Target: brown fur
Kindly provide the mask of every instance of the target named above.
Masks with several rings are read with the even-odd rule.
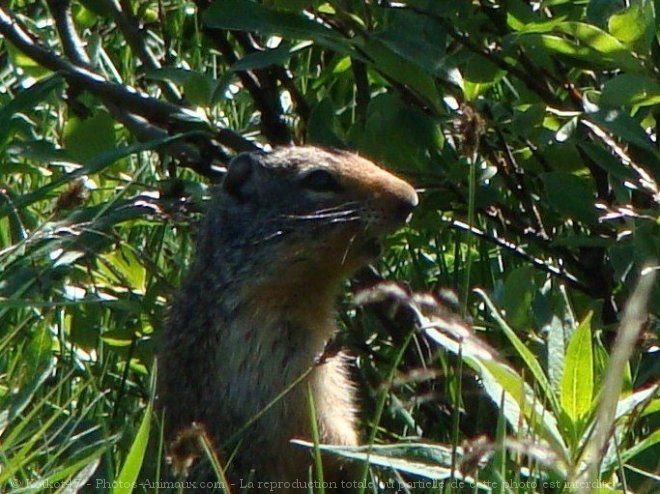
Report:
[[[224,463],[233,455],[228,471],[233,491],[238,492],[250,477],[256,481],[308,481],[312,455],[305,449],[289,443],[292,438],[311,438],[307,389],[311,389],[322,443],[357,445],[354,390],[347,376],[346,356],[339,354],[315,366],[329,338],[336,332],[334,301],[342,281],[374,258],[373,240],[401,226],[418,200],[413,187],[353,153],[307,147],[291,148],[240,156],[231,163],[225,182],[215,192],[199,236],[196,257],[186,281],[171,306],[159,359],[159,404],[166,412],[166,434],[172,443],[170,451],[175,463],[186,468],[196,453],[177,440],[194,422],[205,429]],[[241,433],[237,443],[226,442],[289,385],[311,368],[311,374]],[[309,172],[321,169],[328,171],[333,178],[328,184],[304,182]],[[328,457],[325,478],[338,480],[342,474],[340,464]],[[209,475],[209,469],[197,465],[192,471],[199,479]]]

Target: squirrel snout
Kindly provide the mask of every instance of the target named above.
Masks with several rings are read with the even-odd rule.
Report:
[[[414,209],[417,205],[417,200],[413,201],[415,202],[409,201],[400,201],[396,207],[396,213],[397,217],[403,222],[407,222]]]
[[[394,214],[397,220],[403,223],[408,221],[413,211],[420,201],[414,188],[404,181],[396,194],[396,202],[393,209]]]

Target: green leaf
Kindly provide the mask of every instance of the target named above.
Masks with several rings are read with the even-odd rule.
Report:
[[[512,271],[507,276],[502,292],[502,299],[501,304],[506,313],[506,318],[512,326],[520,328],[525,326],[529,321],[530,312],[536,289],[533,279],[533,269],[527,266],[523,266]]]
[[[216,0],[209,8],[204,11],[203,22],[210,27],[233,30],[246,31],[256,31],[262,34],[277,34],[289,39],[312,40],[320,45],[335,51],[348,54],[363,59],[352,48],[349,42],[342,36],[335,31],[326,27],[322,24],[300,14],[275,10],[254,2],[242,0]]]
[[[375,97],[370,101],[367,111],[367,120],[362,140],[360,144],[360,151],[366,155],[396,169],[403,170],[427,170],[431,168],[433,162],[431,158],[436,155],[441,147],[441,136],[438,128],[433,120],[418,109],[405,105],[395,94],[383,94]],[[387,146],[383,146],[383,142],[388,142]]]
[[[415,90],[421,96],[431,105],[436,105],[439,99],[439,94],[433,76],[417,64],[412,63],[397,52],[392,50],[390,44],[387,44],[375,37],[370,37],[361,47],[373,62],[373,67],[392,79]]]
[[[504,363],[493,360],[489,361],[482,359],[469,359],[468,364],[479,371],[485,391],[492,401],[498,406],[503,406],[501,411],[514,431],[526,437],[535,436],[540,436],[553,446],[555,451],[562,454],[566,452],[565,442],[557,426],[557,421],[555,415],[545,408],[532,389],[516,371]],[[560,469],[564,466],[558,464],[556,468]]]
[[[629,106],[650,106],[660,103],[660,85],[652,78],[648,76],[639,74],[622,74],[605,83],[599,102],[600,106],[608,107]]]
[[[148,442],[152,415],[153,403],[151,400],[145,412],[137,433],[119,474],[116,479],[115,487],[113,489],[113,494],[130,494],[133,490],[144,460]]]
[[[42,78],[47,77],[52,72],[10,43],[6,43],[2,48],[6,48],[8,54],[13,65],[20,68],[26,74],[35,78]]]
[[[319,449],[330,452],[342,457],[362,461],[368,461],[369,464],[388,468],[429,479],[438,480],[444,480],[451,476],[471,482],[476,481],[470,477],[463,477],[459,471],[452,472],[451,465],[452,449],[441,445],[417,444],[356,446],[342,446],[320,445]],[[293,443],[310,448],[314,448],[314,443],[301,440],[294,440]],[[481,487],[485,487],[482,483],[477,483]]]
[[[324,146],[344,148],[345,145],[339,135],[339,126],[337,121],[336,112],[331,98],[325,98],[312,108],[307,124],[307,132],[308,142]]]
[[[28,89],[19,93],[0,109],[0,146],[1,148],[13,128],[12,118],[17,114],[21,112],[25,112],[32,109],[49,96],[54,91],[61,88],[63,81],[60,75],[56,74],[43,79],[33,85]]]
[[[641,63],[635,58],[627,47],[613,36],[602,30],[589,24],[578,22],[563,22],[554,26],[554,30],[557,34],[533,33],[519,33],[514,39],[531,49],[542,49],[585,62],[589,65],[615,69],[622,69],[633,72],[640,72],[643,68]],[[563,37],[558,34],[563,34],[568,37]]]
[[[613,36],[595,26],[586,23],[578,22],[565,22],[558,25],[556,30],[576,38],[582,45],[586,46],[595,51],[605,60],[614,62],[618,64],[623,68],[633,70],[639,70],[641,66],[640,62],[633,57],[628,48]]]
[[[608,28],[611,34],[634,50],[640,55],[648,57],[655,34],[655,11],[654,2],[650,0],[632,0],[629,6],[624,10],[611,16],[608,22]]]
[[[483,57],[474,55],[470,57],[462,68],[463,72],[464,86],[464,93],[467,100],[474,100],[488,89],[501,80],[506,75],[506,71]]]
[[[12,376],[12,380],[20,385],[15,392],[3,396],[0,400],[0,409],[7,411],[7,415],[2,419],[9,423],[22,412],[33,399],[38,396],[38,391],[52,371],[55,365],[55,360],[53,356],[53,338],[45,321],[34,327],[27,344],[22,350],[19,362]],[[0,435],[3,429],[0,428]]]
[[[128,248],[122,248],[118,250],[102,256],[106,263],[100,263],[100,267],[99,271],[103,273],[118,285],[122,286],[128,289],[133,293],[144,294],[146,289],[146,269],[140,262],[132,250]]]
[[[648,153],[648,159],[654,166],[658,166],[660,159],[655,144],[646,133],[638,121],[630,117],[627,112],[616,110],[609,110],[607,111],[601,111],[589,114],[588,118],[612,134],[641,148]]]
[[[511,343],[521,359],[523,360],[528,368],[543,391],[545,398],[550,404],[555,413],[559,413],[559,406],[549,381],[538,360],[534,354],[529,350],[516,334],[513,329],[501,315],[491,300],[483,290],[477,289],[476,291],[485,301],[490,311],[491,316],[495,319],[499,326]],[[521,300],[520,305],[525,304]],[[531,305],[531,301],[527,303]]]
[[[633,170],[624,164],[601,146],[591,142],[583,142],[578,145],[580,150],[584,152],[591,160],[609,174],[616,178],[619,182],[629,181],[633,181],[638,178]]]
[[[113,149],[115,145],[114,119],[105,111],[99,111],[90,117],[83,120],[76,117],[70,117],[64,128],[64,143],[68,153],[78,162],[85,162],[104,152]]]
[[[288,44],[272,49],[250,53],[239,60],[232,66],[232,70],[237,71],[253,70],[268,67],[274,65],[280,65],[289,60],[293,54],[298,52],[311,46],[311,42],[302,42],[292,47]]]
[[[191,72],[185,80],[183,86],[184,96],[189,100],[192,105],[204,107],[209,106],[215,90],[216,81],[207,75],[196,72]]]
[[[552,172],[541,175],[546,192],[549,204],[555,209],[569,217],[588,224],[595,224],[597,221],[597,214],[594,206],[595,196],[595,192],[586,180],[572,174],[563,172]]]
[[[563,376],[561,382],[561,391],[560,400],[562,407],[569,417],[576,423],[590,412],[592,406],[594,389],[593,356],[591,321],[593,313],[589,312],[585,318],[579,325],[572,336],[567,349]]]
[[[393,11],[390,20],[385,28],[375,33],[371,36],[385,45],[392,51],[414,65],[420,68],[427,74],[436,76],[451,84],[462,88],[462,78],[460,73],[450,61],[445,49],[447,36],[444,28],[439,22],[431,17],[421,16],[414,13],[403,10],[399,11]]]

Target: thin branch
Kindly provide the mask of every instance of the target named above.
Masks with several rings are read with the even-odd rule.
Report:
[[[367,70],[364,63],[355,59],[351,59],[351,64],[356,90],[356,97],[355,106],[358,120],[363,127],[366,123],[367,115],[367,110],[370,100],[370,91]]]
[[[535,226],[538,233],[543,238],[548,239],[549,237],[547,233],[540,214],[536,206],[533,201],[531,192],[526,187],[522,172],[500,128],[496,125],[494,128],[499,140],[505,161],[508,166],[507,168],[511,169],[513,173],[509,173],[500,166],[500,161],[493,155],[494,160],[502,175],[509,184],[510,189],[525,207],[536,224]]]
[[[270,69],[249,70],[256,83],[250,92],[261,115],[261,131],[273,144],[292,144],[291,132],[284,118],[277,81]],[[253,41],[247,33],[237,31],[232,34],[247,55],[258,51]],[[226,44],[224,53],[236,55],[228,40],[223,35],[223,40]],[[232,65],[238,60],[234,58]],[[211,32],[211,28],[206,28]]]
[[[236,71],[236,75],[250,94],[260,115],[262,134],[273,144],[292,144],[291,132],[283,117],[278,91],[276,90],[277,84],[273,84],[272,78],[260,78],[255,71],[247,70],[243,71]],[[229,66],[233,65],[239,60],[233,47],[227,38],[225,30],[203,26],[203,31],[220,52]],[[210,4],[209,0],[195,0],[199,13],[203,13]],[[245,38],[241,38],[241,33],[235,33],[237,40],[241,41],[244,49],[250,45]]]
[[[130,9],[130,5],[122,1],[121,7],[116,0],[103,0],[103,4],[111,13],[116,24],[122,32],[126,40],[132,51],[147,69],[154,70],[160,69],[161,65],[146,44],[144,37],[137,26],[137,22]],[[163,92],[164,96],[171,102],[180,103],[182,99],[180,94],[176,87],[168,81],[156,81]]]
[[[77,65],[91,69],[91,62],[78,35],[71,15],[70,0],[46,0],[55,21],[55,25],[63,47],[64,53]],[[162,139],[169,134],[158,126],[153,125],[142,117],[133,114],[111,102],[106,102],[105,106],[115,119],[120,122],[141,142]],[[205,161],[201,159],[200,152],[197,147],[185,142],[178,141],[165,147],[163,151],[178,158],[184,166],[191,168],[201,175],[217,180],[218,174],[211,165],[211,161]]]
[[[476,236],[505,249],[517,256],[532,264],[538,268],[560,279],[583,292],[588,294],[593,293],[592,288],[584,284],[574,275],[561,266],[554,266],[539,258],[535,257],[527,252],[520,246],[508,240],[492,236],[486,232],[478,228],[457,220],[448,218],[442,217],[442,221],[457,229],[470,232]]]
[[[293,102],[294,109],[304,123],[305,125],[310,117],[311,110],[304,96],[295,83],[292,75],[289,70],[282,66],[277,65],[272,67],[276,75],[282,85],[289,93]]]
[[[74,64],[81,66],[91,68],[91,61],[75,28],[70,7],[72,1],[68,0],[46,0],[54,19],[56,28],[65,54]]]
[[[289,73],[284,67],[277,65],[271,65],[271,66],[253,71],[258,79],[262,90],[266,90],[269,97],[274,100],[273,103],[282,113],[280,102],[280,93],[273,81],[274,78],[278,79],[283,86],[290,92],[296,110],[305,122],[309,116],[309,107],[304,97],[296,87]],[[236,37],[240,44],[249,53],[262,52],[267,49],[260,45],[251,33],[243,33],[237,32]]]

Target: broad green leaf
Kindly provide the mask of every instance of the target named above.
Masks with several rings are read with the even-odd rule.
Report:
[[[554,26],[554,34],[547,33],[519,33],[515,39],[532,49],[544,49],[562,55],[585,62],[592,66],[627,70],[635,73],[642,70],[641,63],[633,56],[628,48],[616,38],[604,31],[594,26],[579,22],[563,22]],[[563,34],[569,37],[563,37],[557,34]]]
[[[239,60],[232,66],[232,70],[237,71],[252,70],[264,68],[273,65],[280,65],[289,60],[294,54],[311,46],[311,42],[303,42],[293,46],[286,44],[277,48],[263,51],[259,51],[248,54]]]
[[[577,145],[581,150],[599,166],[605,171],[622,182],[625,181],[631,181],[637,179],[636,173],[630,168],[617,159],[609,152],[602,147],[592,142],[584,142]]]
[[[520,339],[504,318],[500,315],[498,310],[488,296],[483,290],[477,289],[476,291],[485,301],[490,311],[491,316],[495,319],[499,326],[511,343],[521,359],[522,359],[543,391],[546,400],[550,403],[555,414],[559,413],[559,406],[549,381],[537,358],[525,345]]]
[[[559,212],[573,219],[589,224],[595,224],[597,220],[596,210],[594,206],[595,198],[595,192],[587,180],[579,177],[573,174],[562,172],[551,172],[546,173],[541,176],[547,196],[548,203]]]
[[[514,431],[526,437],[540,437],[549,443],[559,456],[566,456],[566,444],[558,428],[556,418],[551,411],[547,410],[531,388],[518,373],[506,364],[493,360],[487,361],[483,359],[470,359],[467,363],[477,370],[482,379],[482,383],[486,392],[495,404],[504,407],[501,411]],[[564,465],[556,465],[560,470]]]
[[[341,148],[346,147],[339,135],[339,125],[337,121],[335,108],[330,98],[325,98],[312,108],[307,124],[307,134],[308,142],[323,146],[328,146]]]
[[[614,14],[622,10],[626,4],[626,0],[590,0],[587,7],[586,14],[586,18],[590,23],[602,28],[606,28],[609,18]]]
[[[589,312],[573,334],[567,348],[564,370],[561,383],[561,392],[560,399],[562,407],[569,417],[576,423],[591,411],[594,394],[593,354],[592,343],[591,321],[593,313]]]
[[[660,166],[660,158],[655,145],[652,140],[642,127],[638,121],[630,117],[627,112],[616,110],[604,110],[587,115],[589,120],[606,130],[614,136],[642,148],[651,166]]]
[[[465,98],[471,101],[476,99],[492,86],[502,80],[506,75],[506,71],[484,57],[474,55],[469,57],[462,70]]]
[[[108,5],[102,0],[81,0],[80,4],[83,4],[85,8],[89,10],[95,14],[101,16],[106,16],[110,17],[112,15],[112,11]]]
[[[539,133],[542,129],[542,125],[545,117],[546,107],[544,104],[533,104],[531,105],[520,105],[515,108],[511,125],[515,132],[526,137],[531,137]]]
[[[132,249],[127,248],[123,248],[103,256],[106,263],[99,263],[100,271],[120,285],[131,290],[134,293],[144,294],[146,289],[146,269],[137,258]]]
[[[651,44],[654,38],[656,29],[655,9],[653,0],[632,0],[626,9],[611,16],[608,22],[608,29],[611,34],[637,52],[640,56],[648,56],[651,48]]]
[[[430,169],[433,162],[431,158],[437,154],[441,144],[441,136],[438,127],[432,119],[419,110],[406,105],[395,94],[383,94],[375,97],[370,101],[367,112],[367,120],[363,136],[359,148],[362,153],[395,169],[406,171]],[[383,146],[382,142],[389,142],[389,146]]]
[[[343,446],[320,445],[321,451],[327,451],[342,457],[356,460],[367,461],[372,465],[394,469],[398,471],[434,480],[443,480],[452,476],[451,461],[452,449],[439,445],[409,444],[400,445]],[[458,471],[453,472],[455,478],[464,480],[468,482],[476,482],[474,478],[464,476]],[[295,439],[293,443],[309,448],[314,448],[314,443]],[[485,488],[485,484],[477,483],[479,487]]]
[[[381,72],[388,77],[396,81],[413,89],[431,105],[436,105],[439,99],[439,94],[433,76],[428,71],[423,69],[417,64],[412,63],[398,53],[392,50],[390,46],[374,36],[361,45],[362,50],[373,60],[372,67]]]
[[[510,272],[507,277],[501,292],[501,304],[505,312],[506,320],[515,327],[521,328],[528,324],[530,312],[536,289],[533,278],[534,270],[528,266],[523,266]]]
[[[599,102],[600,106],[610,107],[625,106],[651,106],[660,103],[660,84],[654,79],[648,76],[639,74],[622,74],[605,83]]]
[[[605,59],[621,64],[621,68],[632,70],[639,70],[641,67],[640,62],[635,59],[626,46],[613,36],[595,26],[586,23],[578,22],[565,22],[558,25],[555,30],[574,37],[581,43],[594,50]]]
[[[99,111],[91,117],[85,119],[81,119],[77,117],[70,117],[67,122],[64,128],[64,141],[65,147],[69,155],[79,162],[85,162],[115,147],[115,140],[114,121],[110,115],[104,111]]]
[[[462,78],[460,73],[452,63],[445,50],[447,35],[443,26],[432,17],[420,16],[414,13],[403,10],[394,11],[386,27],[375,32],[372,36],[408,62],[422,69],[426,73],[440,78],[449,83],[462,88]]]
[[[214,94],[216,81],[204,74],[197,72],[191,72],[189,76],[186,79],[183,85],[184,96],[189,100],[192,105],[204,107],[209,106],[213,95]]]
[[[35,78],[42,78],[47,77],[51,72],[50,70],[45,68],[31,57],[20,50],[10,43],[7,43],[3,46],[5,47],[13,65],[18,67],[28,75]]]
[[[283,10],[299,12],[306,8],[311,7],[313,4],[318,3],[318,0],[267,0],[263,2],[267,5],[271,5],[279,10]]]
[[[150,402],[145,411],[143,418],[131,447],[119,474],[116,479],[116,487],[113,488],[113,494],[130,494],[133,490],[144,460],[148,442],[152,416],[153,402]]]
[[[275,10],[254,2],[239,0],[217,0],[204,11],[203,22],[210,27],[233,30],[248,31],[256,31],[262,34],[279,34],[290,40],[312,40],[324,47],[362,59],[352,48],[347,40],[337,32],[326,27],[322,24],[300,14]]]

